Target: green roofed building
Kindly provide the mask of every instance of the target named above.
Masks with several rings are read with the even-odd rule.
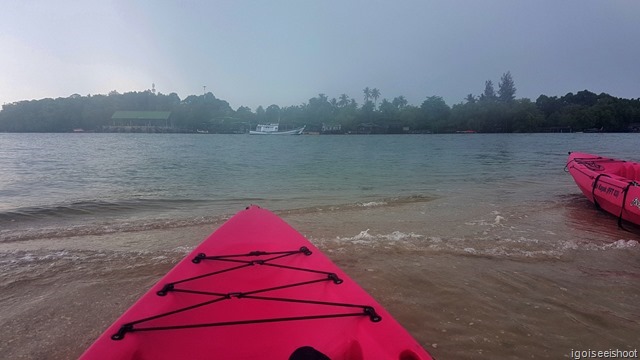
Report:
[[[171,113],[170,111],[116,111],[112,116],[112,125],[104,127],[104,130],[114,132],[174,132],[169,120]]]

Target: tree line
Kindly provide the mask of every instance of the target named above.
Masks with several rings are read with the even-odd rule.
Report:
[[[217,98],[210,92],[200,95],[191,95],[182,100],[175,92],[165,95],[151,90],[121,94],[113,91],[106,95],[72,95],[66,98],[20,101],[3,105],[0,114],[0,132],[69,132],[79,128],[88,131],[102,131],[112,124],[111,116],[118,110],[141,111],[171,111],[170,122],[172,129],[183,132],[207,131],[211,133],[243,133],[261,123],[279,123],[282,129],[306,126],[307,131],[339,133],[448,133],[466,131],[489,133],[580,131],[597,131],[610,132],[637,131],[640,127],[640,99],[623,99],[604,93],[596,94],[586,90],[567,94],[562,97],[541,95],[535,101],[525,98],[516,98],[516,87],[511,75],[508,71],[500,78],[497,91],[491,79],[486,81],[484,91],[479,95],[470,94],[461,102],[450,107],[440,96],[429,96],[419,105],[410,105],[403,95],[379,100],[382,95],[380,89],[365,87],[362,104],[346,94],[331,98],[324,94],[319,94],[303,104],[283,107],[274,104],[264,108],[260,106],[254,111],[244,105],[233,111],[228,102]]]

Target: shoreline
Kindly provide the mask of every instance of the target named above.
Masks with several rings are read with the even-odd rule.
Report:
[[[638,237],[632,234],[626,240],[616,239],[618,233],[590,235],[595,238],[610,238],[605,244],[567,248],[561,256],[541,257],[493,255],[465,251],[464,246],[478,242],[484,231],[505,230],[491,221],[495,214],[489,213],[485,223],[468,221],[466,235],[456,230],[464,243],[454,251],[434,246],[457,241],[454,237],[436,239],[454,222],[442,224],[431,234],[421,212],[445,202],[406,204],[393,209],[372,207],[338,212],[282,214],[283,219],[308,238],[377,300],[436,358],[474,359],[483,358],[516,359],[531,354],[544,358],[559,358],[578,348],[613,348],[628,349],[639,341],[634,331],[640,323],[636,312],[640,291],[637,287],[640,271],[637,267]],[[10,358],[36,358],[65,359],[79,356],[99,334],[176,263],[217,227],[209,224],[188,227],[27,242],[16,244],[24,249],[12,251],[0,245],[3,267],[20,257],[23,261],[1,276],[2,336],[7,339],[3,353]],[[437,213],[431,223],[441,223],[448,215]],[[342,219],[340,228],[328,227],[338,219]],[[590,229],[579,230],[576,236],[589,235]]]

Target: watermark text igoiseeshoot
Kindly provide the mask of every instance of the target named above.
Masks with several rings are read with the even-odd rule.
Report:
[[[572,349],[571,351],[570,358],[575,360],[588,359],[603,359],[607,358],[628,359],[633,359],[638,358],[638,349],[630,350],[621,350],[617,349],[601,350],[576,350]]]

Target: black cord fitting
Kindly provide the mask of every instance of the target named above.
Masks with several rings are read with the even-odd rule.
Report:
[[[376,312],[374,308],[372,307],[366,306],[368,307],[364,307],[364,313],[367,314],[372,322],[380,322],[382,319]]]
[[[234,292],[232,293],[228,293],[226,297],[228,299],[235,298],[239,299],[244,297],[244,293],[238,292]]]
[[[194,259],[192,259],[192,262],[196,264],[200,263],[202,259],[206,258],[206,254],[204,253],[198,253]]]
[[[338,277],[337,274],[333,273],[329,273],[331,274],[328,274],[328,278],[334,282],[336,284],[342,284],[343,282],[343,280]]]
[[[131,324],[126,324],[122,325],[117,333],[111,336],[111,339],[114,340],[119,341],[117,340],[122,340],[127,332],[129,332],[133,331],[133,325]]]
[[[169,284],[165,284],[163,288],[159,291],[157,293],[158,296],[163,296],[167,295],[168,292],[174,290],[174,284],[170,283]]]

